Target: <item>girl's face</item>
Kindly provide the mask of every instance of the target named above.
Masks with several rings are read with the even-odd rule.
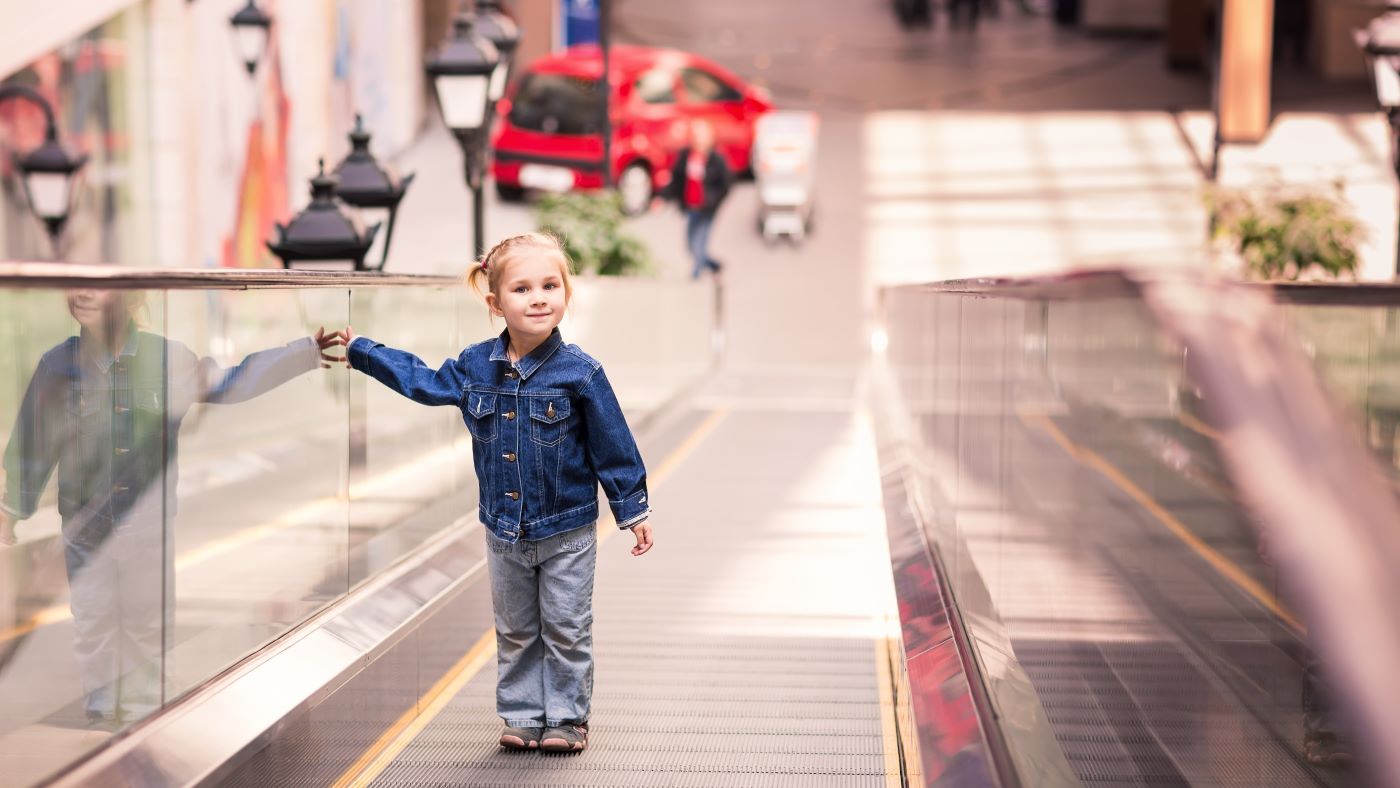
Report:
[[[557,255],[543,251],[519,256],[511,260],[501,274],[497,291],[486,295],[487,304],[493,313],[504,318],[512,338],[520,340],[538,340],[547,337],[562,320],[567,303],[560,260]]]
[[[67,292],[67,300],[70,313],[82,328],[92,331],[102,330],[118,326],[126,320],[127,316],[122,292],[115,290],[83,289],[75,289]]]

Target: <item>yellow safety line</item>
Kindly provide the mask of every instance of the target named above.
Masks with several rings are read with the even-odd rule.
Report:
[[[1183,411],[1177,416],[1180,423],[1195,432],[1214,441],[1219,442],[1223,440],[1223,436],[1220,431],[1201,421],[1189,413]]]
[[[316,521],[318,517],[346,503],[346,498],[338,496],[327,496],[310,501],[263,523],[242,529],[224,538],[180,554],[175,561],[175,571],[183,571],[282,530]],[[424,469],[436,466],[458,450],[453,446],[448,446],[413,460],[355,485],[350,488],[349,501],[355,501],[382,491],[393,489],[401,482],[415,477]],[[27,634],[41,627],[71,619],[72,613],[69,604],[59,604],[45,608],[33,614],[22,623],[0,631],[0,643],[4,643]]]
[[[495,631],[487,630],[468,652],[425,693],[414,706],[405,711],[383,735],[333,784],[333,788],[359,788],[372,782],[437,715],[496,653]]]
[[[1098,471],[1130,496],[1219,573],[1272,612],[1300,634],[1306,635],[1306,627],[1299,618],[1256,580],[1236,564],[1210,546],[1104,458],[1092,450],[1074,443],[1043,413],[1018,411],[1018,415],[1025,424],[1038,426],[1046,432],[1074,459]]]
[[[899,745],[899,735],[895,711],[895,690],[891,663],[892,655],[898,652],[898,648],[888,637],[883,636],[875,638],[875,655],[877,669],[880,715],[885,772],[885,785],[889,788],[898,788],[904,784],[900,760]]]
[[[730,409],[720,409],[712,412],[671,454],[658,468],[652,476],[652,480],[659,487],[675,469],[730,413]]]
[[[469,653],[448,671],[424,696],[381,735],[334,784],[334,788],[360,788],[373,782],[477,673],[495,653],[495,630],[488,629]],[[708,436],[729,413],[728,408],[713,412],[674,450],[651,476],[651,486],[658,488],[690,453]],[[619,528],[603,528],[597,539],[599,545],[606,542]]]

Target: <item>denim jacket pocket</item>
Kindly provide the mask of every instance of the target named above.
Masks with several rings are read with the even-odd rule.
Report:
[[[112,393],[110,389],[100,388],[75,388],[70,391],[68,404],[70,424],[76,425],[78,433],[89,438],[101,437],[100,433],[110,429],[110,419],[102,419],[104,408],[112,409]]]
[[[569,418],[571,413],[570,400],[566,395],[559,397],[532,397],[530,404],[530,415],[532,424],[531,437],[535,443],[546,446],[553,446],[559,444],[568,432],[570,423]]]
[[[147,413],[163,415],[165,411],[163,391],[157,388],[138,388],[133,390],[132,395],[133,404],[139,410]]]
[[[467,415],[467,422],[473,437],[482,442],[489,442],[496,439],[498,428],[496,416],[497,393],[486,393],[468,390],[465,395],[465,411]]]

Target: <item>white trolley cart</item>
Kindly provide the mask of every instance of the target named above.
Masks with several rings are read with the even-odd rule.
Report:
[[[813,211],[818,122],[817,114],[806,111],[780,111],[768,112],[758,119],[755,130],[753,164],[759,199],[758,228],[766,241],[772,242],[783,235],[797,242],[802,241],[810,229]]]

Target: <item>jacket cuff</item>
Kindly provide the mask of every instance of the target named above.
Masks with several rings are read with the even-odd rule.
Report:
[[[361,371],[367,370],[369,366],[369,353],[380,344],[362,336],[354,338],[347,349],[347,357],[352,368]]]
[[[616,501],[610,500],[609,504],[615,520],[620,528],[628,528],[642,522],[651,511],[648,505],[648,492],[644,489],[624,499]]]

